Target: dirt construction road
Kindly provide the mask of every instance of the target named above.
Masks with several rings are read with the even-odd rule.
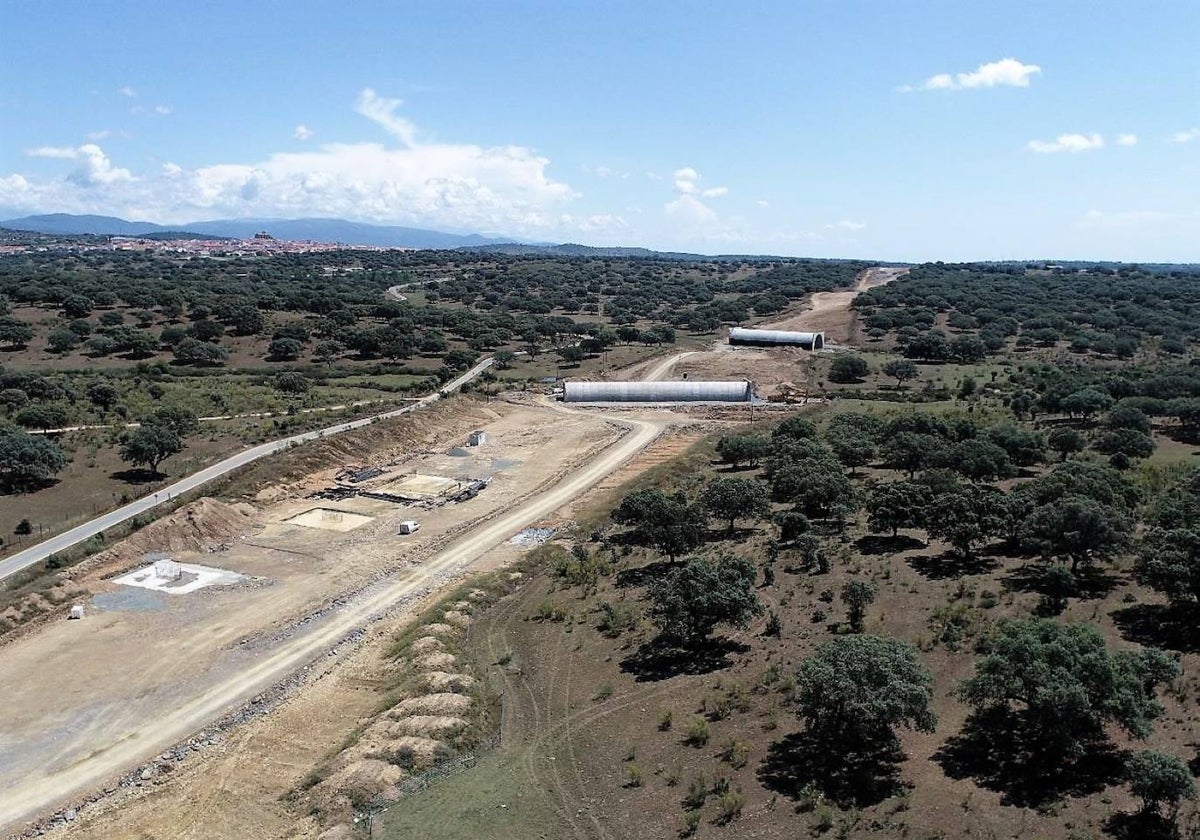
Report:
[[[760,324],[760,328],[825,332],[827,341],[833,343],[845,343],[851,340],[856,320],[850,305],[859,293],[888,283],[907,272],[908,268],[879,267],[869,269],[862,273],[854,288],[845,291],[817,292],[811,296],[809,307],[802,312],[775,322]]]
[[[66,765],[54,765],[50,756],[41,772],[33,772],[5,791],[0,804],[0,827],[10,828],[87,789],[93,788],[184,738],[300,668],[400,602],[468,566],[521,529],[548,516],[595,485],[661,434],[666,421],[611,417],[611,421],[630,430],[612,446],[553,486],[471,531],[430,557],[422,566],[346,605],[313,631],[285,639],[261,657],[183,703],[161,710],[149,724],[130,729],[110,746]]]

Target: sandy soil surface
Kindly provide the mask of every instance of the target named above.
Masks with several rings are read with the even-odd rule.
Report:
[[[860,276],[854,288],[842,291],[820,292],[813,294],[807,308],[800,312],[772,322],[756,325],[766,329],[806,331],[825,331],[827,343],[844,344],[855,338],[857,319],[850,305],[860,292],[886,284],[906,273],[908,269],[879,267],[866,270]]]
[[[253,577],[253,584],[204,590],[188,596],[117,592],[109,607],[81,622],[57,622],[0,650],[0,680],[9,687],[0,717],[0,825],[10,825],[114,776],[181,739],[280,680],[396,604],[419,597],[443,579],[491,553],[513,533],[547,515],[606,476],[658,434],[663,423],[622,418],[618,426],[592,414],[545,407],[505,406],[487,429],[489,442],[463,457],[456,448],[419,457],[402,466],[427,475],[450,469],[495,475],[491,486],[471,502],[416,513],[405,506],[355,498],[352,510],[376,517],[371,523],[345,533],[287,525],[283,520],[318,502],[286,499],[263,511],[261,531],[221,553],[203,555],[203,562]],[[398,521],[420,518],[423,530],[405,538],[396,534]]]
[[[765,348],[731,347],[722,339],[709,351],[690,351],[653,359],[632,366],[623,371],[621,378],[655,381],[670,379],[726,380],[748,378],[753,381],[760,396],[769,396],[782,387],[791,387],[803,392],[814,392],[816,388],[813,354],[798,348]],[[867,269],[858,278],[853,289],[815,293],[802,310],[769,323],[756,325],[764,328],[803,331],[823,331],[830,346],[852,342],[857,333],[858,320],[850,305],[860,292],[888,283],[905,273],[907,268],[880,268]]]

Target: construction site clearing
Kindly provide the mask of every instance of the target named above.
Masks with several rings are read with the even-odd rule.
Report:
[[[83,565],[70,581],[72,602],[87,606],[83,621],[53,620],[0,646],[0,680],[8,687],[0,716],[0,825],[5,824],[4,807],[47,788],[67,797],[61,780],[87,761],[106,761],[113,747],[153,736],[146,723],[229,681],[229,674],[248,671],[279,644],[320,630],[326,620],[378,586],[419,572],[423,561],[451,540],[573,472],[625,433],[604,418],[537,405],[467,403],[452,414],[401,421],[424,426],[416,446],[388,446],[386,439],[356,456],[380,471],[358,483],[335,480],[346,464],[324,466],[302,478],[258,491],[251,504],[203,499],[130,537],[131,552],[115,545],[101,567]],[[311,493],[342,485],[365,491],[336,502],[314,506]],[[472,565],[479,569],[509,561],[519,547],[501,546]],[[398,484],[409,504],[375,497],[371,488]],[[400,523],[412,520],[415,506],[423,510],[420,532],[400,536]],[[446,503],[481,482],[495,489],[458,504]],[[460,449],[469,431],[486,429],[486,443]],[[204,518],[212,515],[224,522],[206,541]],[[140,591],[153,600],[144,602],[119,595]]]

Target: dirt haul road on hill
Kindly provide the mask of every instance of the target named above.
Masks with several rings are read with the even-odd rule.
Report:
[[[41,772],[30,773],[5,791],[0,803],[0,827],[12,830],[18,822],[29,819],[112,778],[192,734],[237,706],[291,675],[348,636],[386,613],[389,609],[468,567],[515,533],[544,518],[593,487],[657,438],[668,421],[625,418],[605,418],[629,430],[615,444],[553,486],[489,520],[435,553],[422,566],[344,606],[311,632],[286,638],[261,657],[217,683],[200,690],[193,698],[168,708],[117,738],[111,745],[72,762],[59,764],[49,755]]]

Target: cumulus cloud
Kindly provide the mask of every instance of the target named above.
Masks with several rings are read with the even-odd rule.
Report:
[[[1089,135],[1071,133],[1059,135],[1052,141],[1030,140],[1026,147],[1028,150],[1038,153],[1052,153],[1065,152],[1076,153],[1098,149],[1104,147],[1104,140],[1102,136],[1094,133]]]
[[[112,132],[106,129],[104,130],[99,130],[90,132],[86,135],[88,140],[95,142],[105,139],[110,136]]]
[[[46,147],[28,150],[31,156],[75,161],[78,167],[66,176],[47,180],[15,173],[0,179],[0,205],[36,212],[97,212],[177,223],[201,218],[271,216],[338,216],[365,221],[533,235],[556,229],[562,222],[564,206],[579,196],[569,185],[549,176],[549,160],[522,146],[482,147],[474,144],[421,142],[414,124],[396,114],[399,103],[366,90],[358,97],[355,109],[399,139],[400,145],[370,142],[325,144],[310,150],[272,154],[261,160],[219,163],[192,169],[171,164],[136,178],[128,169],[116,167],[95,143],[74,148]],[[599,218],[583,217],[594,228],[602,224]]]
[[[26,155],[33,157],[74,160],[79,162],[79,166],[67,175],[67,181],[83,188],[129,181],[134,180],[129,169],[114,167],[108,157],[98,145],[89,143],[76,147],[41,147],[28,150]]]
[[[153,107],[156,114],[164,116],[172,113],[173,109],[171,106],[165,105],[157,105]]]
[[[1131,133],[1118,134],[1116,141],[1117,145],[1122,146],[1129,147],[1137,145],[1138,141],[1138,135]]]
[[[707,188],[701,191],[702,196],[711,198],[722,197],[728,194],[729,191],[727,187],[720,186],[718,187]]]
[[[769,201],[763,199],[759,199],[755,202],[757,206],[764,207],[770,207]]]
[[[900,92],[910,92],[924,90],[956,90],[990,88],[1003,86],[1029,88],[1032,77],[1041,73],[1040,65],[1026,64],[1014,58],[1004,58],[1000,60],[980,65],[976,70],[970,72],[948,73],[940,73],[930,77],[920,84],[915,86],[907,85],[900,88]]]
[[[1169,142],[1176,144],[1184,144],[1192,142],[1200,138],[1200,128],[1192,128],[1187,130],[1176,132],[1169,138]]]
[[[135,98],[137,95],[137,91],[130,86],[126,85],[118,89],[117,93],[122,96],[129,98]]]
[[[298,124],[293,131],[293,137],[298,140],[303,141],[310,139],[316,133],[303,124]]]
[[[718,218],[716,212],[694,195],[689,193],[681,193],[673,200],[664,205],[668,218],[677,223],[692,228],[709,226],[716,222]]]
[[[684,167],[676,170],[673,174],[675,190],[681,194],[693,194],[699,190],[696,183],[699,179],[699,174],[694,168],[688,167]]]
[[[825,225],[827,229],[848,231],[853,232],[865,229],[867,225],[861,222],[850,220],[842,220],[837,222]]]

